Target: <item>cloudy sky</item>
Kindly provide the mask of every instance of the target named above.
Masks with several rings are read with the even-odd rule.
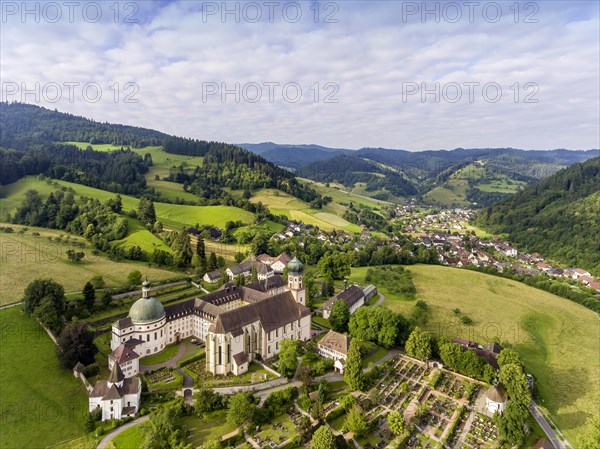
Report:
[[[343,148],[380,147],[414,150],[490,147],[591,149],[600,147],[600,1],[485,2],[412,2],[367,0],[328,2],[184,2],[2,2],[0,33],[2,100],[32,103],[104,121],[147,127],[182,136],[236,143],[246,142],[311,143]]]

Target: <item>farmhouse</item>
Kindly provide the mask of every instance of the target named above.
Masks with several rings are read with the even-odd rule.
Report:
[[[322,314],[325,319],[329,319],[333,306],[338,300],[344,300],[348,305],[350,310],[350,314],[352,314],[360,307],[365,304],[365,291],[357,285],[353,285],[346,288],[341,292],[331,298],[320,307]],[[372,294],[371,288],[368,293]]]
[[[211,283],[216,283],[220,280],[221,276],[221,270],[215,270],[208,272],[203,276],[203,280],[206,282]]]
[[[303,284],[303,265],[295,258],[288,263],[288,284],[279,276],[272,276],[258,282],[244,286],[226,284],[219,291],[166,307],[158,300],[149,295],[150,285],[146,280],[142,288],[142,297],[133,304],[127,318],[115,322],[112,327],[111,348],[115,351],[122,345],[129,345],[140,357],[160,352],[169,344],[192,336],[206,341],[206,368],[210,373],[224,375],[232,372],[237,375],[247,371],[249,363],[258,356],[267,360],[279,352],[281,339],[292,339],[304,341],[310,339],[311,315],[306,305],[306,290]]]
[[[276,257],[272,257],[266,254],[263,254],[257,257],[257,260],[264,264],[269,266],[276,274],[282,274],[284,269],[291,260],[290,256],[286,253],[282,253]]]
[[[343,374],[350,342],[350,338],[346,335],[338,333],[332,330],[330,330],[319,342],[317,346],[319,354],[323,357],[334,360],[334,369]]]

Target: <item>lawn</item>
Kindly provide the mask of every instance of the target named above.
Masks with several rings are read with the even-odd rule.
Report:
[[[0,311],[0,324],[2,343],[0,347],[0,379],[0,395],[2,399],[1,436],[1,446],[8,448],[44,448],[57,443],[83,436],[83,417],[87,407],[87,393],[82,383],[73,377],[72,372],[60,367],[55,354],[55,346],[43,329],[33,319],[21,312],[19,306]]]
[[[12,226],[15,233],[0,233],[1,262],[0,279],[0,305],[19,301],[27,284],[38,278],[52,278],[63,285],[66,291],[80,291],[85,283],[95,275],[102,275],[108,288],[126,284],[128,273],[137,269],[154,281],[166,279],[176,276],[176,272],[150,267],[140,262],[114,262],[105,257],[92,255],[91,246],[79,236],[70,236],[63,231],[29,227],[24,235],[17,232],[24,227],[5,223],[1,226]],[[75,249],[86,254],[81,263],[74,264],[68,261],[66,254],[67,249]],[[83,249],[74,245],[75,241],[87,245]],[[38,232],[41,236],[33,237],[32,232]],[[52,236],[52,241],[47,239]]]
[[[312,321],[318,324],[327,328],[331,328],[329,321],[321,316],[313,316],[312,319]]]
[[[136,425],[127,429],[118,435],[112,440],[112,444],[115,449],[136,449],[140,447],[144,440],[140,425]]]
[[[600,386],[597,381],[600,377],[600,341],[598,337],[600,322],[593,312],[575,303],[514,281],[461,269],[428,265],[417,265],[406,267],[412,272],[418,298],[426,301],[431,311],[431,318],[427,327],[433,334],[471,339],[483,344],[497,337],[512,344],[521,355],[528,371],[534,374],[543,403],[559,427],[571,442],[575,440],[587,417],[597,412],[596,404],[600,403]],[[384,305],[407,316],[414,309],[414,301],[393,300],[386,298]],[[458,308],[474,320],[474,324],[470,326],[460,324],[459,318],[452,313],[453,308]],[[357,270],[353,268],[353,277],[360,277]]]
[[[140,365],[146,365],[146,366],[158,364],[165,362],[169,360],[176,355],[179,350],[180,343],[175,343],[166,346],[164,350],[156,354],[146,357],[140,359]]]

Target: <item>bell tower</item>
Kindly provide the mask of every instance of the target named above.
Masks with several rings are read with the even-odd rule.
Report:
[[[301,304],[306,305],[306,289],[303,284],[303,264],[295,257],[287,264],[288,272],[288,289],[292,294],[296,302]]]

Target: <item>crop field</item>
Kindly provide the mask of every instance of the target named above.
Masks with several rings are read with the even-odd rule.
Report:
[[[2,431],[0,442],[2,447],[35,449],[44,448],[63,441],[83,436],[83,417],[87,407],[87,393],[82,383],[73,376],[71,371],[61,368],[55,354],[55,345],[37,322],[22,312],[18,306],[0,311],[0,325],[2,340],[0,347],[0,367],[2,406]]]
[[[156,280],[167,279],[176,276],[176,272],[155,268],[151,268],[142,263],[130,262],[114,262],[102,256],[96,256],[91,253],[91,246],[80,237],[70,235],[61,231],[30,227],[21,235],[22,226],[0,223],[0,225],[13,227],[14,233],[0,233],[0,259],[2,267],[0,271],[0,305],[16,302],[20,300],[24,290],[29,283],[38,278],[52,278],[64,286],[66,291],[80,291],[87,280],[96,275],[102,275],[108,288],[126,284],[128,273],[136,269]],[[66,253],[69,248],[86,253],[82,261],[76,264],[69,262]],[[84,243],[86,247],[82,248],[77,243]],[[35,231],[40,236],[32,236]]]
[[[573,302],[511,280],[460,269],[428,265],[407,266],[412,273],[417,292],[417,298],[426,301],[431,312],[427,329],[436,335],[465,338],[484,344],[498,336],[502,342],[508,342],[520,353],[525,363],[527,371],[534,375],[544,406],[569,440],[574,442],[587,417],[597,413],[597,405],[600,401],[600,360],[597,356],[600,352],[600,322],[593,312]],[[414,301],[386,299],[384,305],[409,317],[414,307]],[[455,307],[472,319],[474,324],[465,327],[452,311]],[[351,280],[360,280],[367,273],[365,268],[353,268]]]

